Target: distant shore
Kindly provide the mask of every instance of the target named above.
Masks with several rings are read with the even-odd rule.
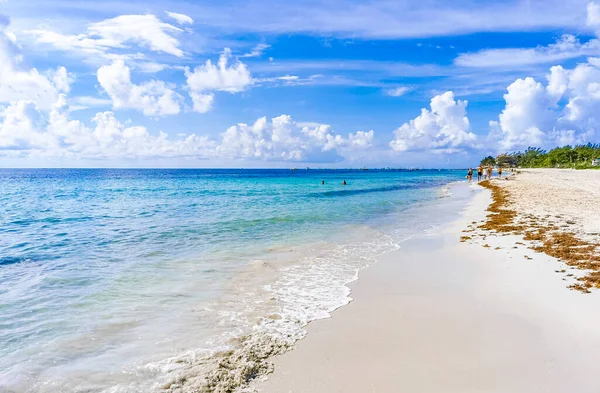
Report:
[[[402,249],[382,256],[378,263],[361,273],[361,278],[351,285],[353,302],[334,313],[331,319],[313,322],[308,327],[308,335],[294,350],[275,359],[275,371],[267,381],[255,384],[256,390],[266,393],[330,393],[399,392],[524,392],[539,391],[560,393],[571,391],[595,393],[600,390],[596,369],[600,356],[600,290],[594,289],[593,271],[583,270],[571,258],[561,262],[556,256],[574,257],[578,248],[594,253],[598,238],[598,206],[590,203],[597,197],[600,171],[523,170],[509,180],[495,180],[481,185],[464,183],[454,187],[453,192],[470,192],[473,196],[458,220],[402,243]],[[553,249],[567,246],[576,247],[565,254]],[[572,238],[588,245],[559,243]]]

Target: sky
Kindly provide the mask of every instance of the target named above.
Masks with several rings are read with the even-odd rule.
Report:
[[[548,149],[559,145],[600,142],[600,3],[579,0],[443,1],[422,0],[320,1],[307,0],[141,1],[0,0],[0,167],[451,167],[475,166],[483,156],[538,147]]]

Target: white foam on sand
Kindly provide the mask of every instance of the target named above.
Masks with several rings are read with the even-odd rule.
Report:
[[[306,334],[305,326],[312,321],[330,317],[331,312],[351,302],[349,284],[358,279],[358,272],[374,262],[377,257],[399,247],[390,237],[374,229],[363,227],[353,229],[353,241],[339,244],[321,243],[303,247],[283,249],[269,260],[253,261],[246,272],[239,278],[227,300],[214,306],[219,318],[217,323],[226,328],[221,337],[210,342],[217,351],[191,350],[153,366],[169,372],[169,379],[154,388],[161,388],[169,392],[229,392],[244,387],[249,381],[272,371],[271,356],[285,352]]]

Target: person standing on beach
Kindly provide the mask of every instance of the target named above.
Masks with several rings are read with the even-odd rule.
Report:
[[[501,177],[502,175],[502,168],[500,165],[498,168],[498,176]]]
[[[469,168],[467,176],[469,184],[472,182],[473,174],[473,169],[471,168]]]
[[[481,179],[483,175],[483,169],[481,165],[477,167],[477,181],[479,182]]]
[[[487,168],[488,174],[488,179],[491,180],[492,178],[493,168],[494,167],[490,166]]]

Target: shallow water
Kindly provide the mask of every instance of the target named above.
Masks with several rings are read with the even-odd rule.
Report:
[[[276,337],[287,345],[302,336],[305,323],[329,316],[329,312],[349,301],[347,284],[378,255],[396,248],[403,239],[431,227],[442,217],[425,213],[445,194],[441,186],[462,178],[463,172],[445,171],[235,170],[0,170],[0,390],[54,392],[58,391],[115,392],[159,391],[166,387],[174,391],[192,390],[211,369],[211,355],[220,349],[236,347],[234,339],[254,333],[252,340]],[[182,375],[188,382],[179,384]]]

